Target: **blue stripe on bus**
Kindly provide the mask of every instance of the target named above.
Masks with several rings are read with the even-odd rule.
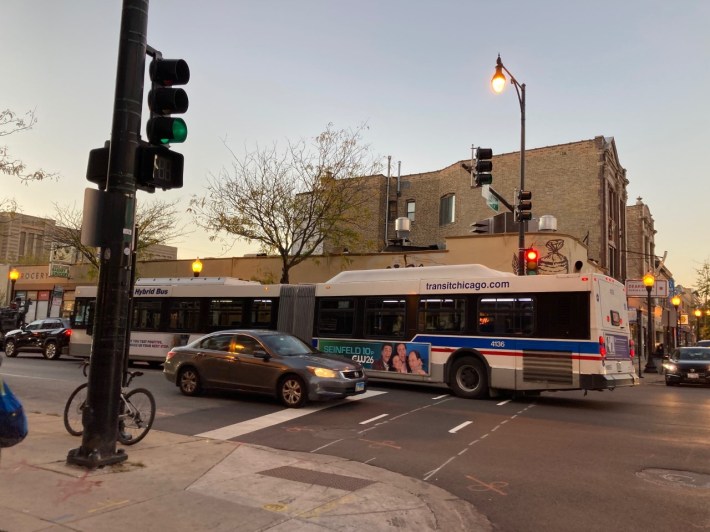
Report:
[[[599,346],[598,342],[586,340],[569,341],[565,340],[500,338],[492,337],[469,337],[416,335],[411,341],[431,344],[438,347],[459,348],[490,349],[502,348],[506,350],[522,351],[527,350],[554,351],[566,351],[584,354],[599,354]]]

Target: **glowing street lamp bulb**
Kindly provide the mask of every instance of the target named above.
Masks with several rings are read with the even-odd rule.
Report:
[[[681,301],[679,296],[675,295],[671,300],[671,302],[674,307],[678,307],[679,306]]]
[[[501,93],[504,89],[507,81],[502,71],[502,65],[497,65],[495,73],[491,81],[492,89],[497,93]]]
[[[643,283],[645,287],[652,287],[655,283],[655,277],[650,273],[648,273],[643,276]]]

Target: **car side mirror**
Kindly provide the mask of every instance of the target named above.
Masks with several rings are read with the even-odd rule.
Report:
[[[265,351],[261,349],[256,349],[252,352],[254,357],[263,359],[267,362],[271,355]]]

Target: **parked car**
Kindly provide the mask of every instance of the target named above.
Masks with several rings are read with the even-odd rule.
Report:
[[[710,340],[701,340],[696,343],[697,346],[706,347],[710,347]]]
[[[710,347],[692,346],[676,348],[669,356],[664,359],[663,366],[666,384],[670,386],[682,383],[701,383],[710,384]]]
[[[4,339],[4,348],[6,356],[15,358],[20,351],[41,351],[46,359],[54,360],[59,358],[63,354],[67,354],[72,331],[69,320],[62,318],[45,318],[47,319],[36,320],[20,328],[6,332]]]
[[[293,335],[269,330],[226,330],[209,334],[185,346],[175,347],[167,354],[163,371],[166,379],[177,385],[183,394],[193,396],[207,389],[237,390],[266,394],[276,397],[287,407],[300,407],[308,400],[334,399],[364,393],[367,387],[367,379],[361,365],[346,359],[323,354]]]

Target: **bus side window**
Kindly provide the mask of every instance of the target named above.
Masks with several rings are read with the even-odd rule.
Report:
[[[91,301],[88,306],[86,313],[86,332],[88,336],[92,336],[93,332],[94,312],[95,308],[95,301]]]

